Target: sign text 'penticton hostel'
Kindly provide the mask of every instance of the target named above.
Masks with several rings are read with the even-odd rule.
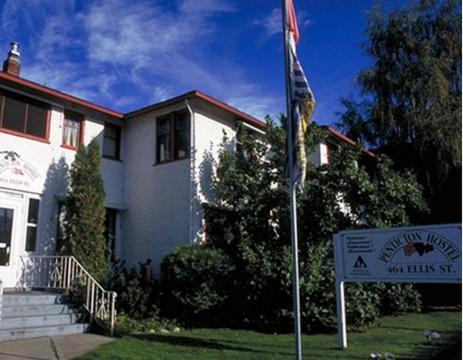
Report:
[[[336,248],[343,273],[343,278],[347,281],[374,281],[397,282],[461,282],[461,228],[460,224],[430,226],[343,232],[338,234]]]

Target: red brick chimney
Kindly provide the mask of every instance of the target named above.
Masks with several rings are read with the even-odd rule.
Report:
[[[4,61],[3,66],[3,71],[12,75],[17,76],[19,77],[20,73],[20,54],[18,48],[18,43],[13,41],[10,45],[10,50],[9,50],[7,59]]]

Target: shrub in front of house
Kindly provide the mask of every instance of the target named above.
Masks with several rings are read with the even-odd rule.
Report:
[[[232,314],[238,324],[271,331],[290,330],[293,322],[290,226],[289,222],[288,183],[283,171],[285,155],[285,138],[283,128],[269,121],[264,141],[257,141],[250,136],[241,136],[238,151],[230,151],[225,138],[213,184],[215,196],[214,203],[205,207],[209,246],[221,250],[228,255],[236,268],[233,288],[230,292],[227,313]],[[334,233],[348,229],[400,226],[411,224],[413,215],[427,210],[420,187],[412,173],[400,173],[394,170],[391,162],[383,157],[364,159],[364,153],[360,149],[340,148],[330,154],[330,164],[309,168],[303,191],[298,193],[298,210],[301,309],[304,331],[318,331],[333,328],[336,320],[335,309],[334,266],[332,241]],[[393,287],[375,284],[354,285],[348,283],[346,293],[348,323],[352,326],[361,327],[373,324],[381,311],[394,312],[420,308],[419,296],[413,288],[400,285]],[[323,131],[311,125],[309,144],[323,142]]]
[[[101,167],[101,159],[98,140],[94,138],[86,148],[82,144],[77,152],[69,173],[69,185],[67,197],[65,203],[64,238],[58,245],[59,252],[64,255],[73,255],[93,277],[99,281],[103,280],[107,275],[109,267],[106,242],[104,235],[105,228],[104,224],[105,218],[105,195]]]
[[[234,272],[235,268],[228,256],[221,250],[202,245],[192,244],[190,245],[178,245],[163,261],[161,267],[161,279],[163,291],[162,310],[170,318],[178,319],[181,323],[191,325],[213,325],[221,322],[226,315],[224,311],[229,300],[229,294],[233,287]]]
[[[136,319],[122,312],[118,314],[115,326],[115,334],[119,336],[140,334],[155,333],[161,333],[176,332],[181,331],[174,321],[154,315],[148,318],[140,319]]]
[[[115,262],[106,281],[106,287],[110,290],[115,291],[117,294],[116,308],[118,313],[122,313],[133,320],[151,318],[159,315],[160,288],[159,283],[154,277],[151,266],[151,259],[145,262],[141,262],[131,268],[127,268],[124,262]]]

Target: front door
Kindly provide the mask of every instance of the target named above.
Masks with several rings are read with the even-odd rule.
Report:
[[[3,287],[11,288],[16,286],[18,281],[20,266],[19,249],[19,245],[21,238],[21,231],[22,209],[23,199],[21,195],[4,193],[0,191],[0,279],[3,283]]]

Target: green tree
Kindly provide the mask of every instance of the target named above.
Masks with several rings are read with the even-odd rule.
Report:
[[[98,141],[94,139],[86,148],[81,146],[77,152],[69,174],[69,185],[68,194],[65,205],[64,240],[61,246],[61,253],[75,256],[92,276],[100,281],[107,275],[109,264],[106,248],[106,242],[104,236],[105,209],[104,204],[105,196],[101,170],[101,160]]]
[[[230,146],[224,146],[220,156],[216,177],[213,182],[216,198],[215,206],[207,207],[208,245],[222,249],[231,259],[236,269],[235,285],[230,295],[230,303],[240,305],[230,311],[234,318],[269,328],[282,327],[291,328],[291,248],[289,226],[288,185],[282,171],[284,160],[284,130],[269,119],[265,139],[256,140],[250,135],[242,134],[238,151],[229,150]],[[317,167],[310,167],[304,191],[298,196],[302,313],[306,330],[314,330],[329,326],[334,318],[334,269],[332,247],[332,237],[334,233],[346,229],[410,224],[410,214],[427,210],[420,187],[411,173],[401,174],[393,170],[387,158],[370,159],[369,170],[362,163],[363,152],[358,149],[341,149],[331,155],[331,164]],[[375,319],[380,308],[385,286],[349,286],[349,308],[350,324],[365,324]],[[312,124],[309,142],[311,146],[327,135],[324,131]],[[402,299],[416,305],[416,294],[408,288],[402,287]]]
[[[461,220],[461,38],[461,14],[460,3],[455,0],[420,0],[409,6],[384,13],[378,5],[371,14],[366,33],[368,39],[364,47],[371,60],[371,66],[360,73],[357,80],[362,95],[360,99],[342,99],[345,110],[340,116],[339,126],[350,136],[361,141],[376,152],[388,155],[400,169],[411,169],[417,174],[419,182],[424,186],[425,194],[432,211],[429,217],[421,221],[448,222]]]

